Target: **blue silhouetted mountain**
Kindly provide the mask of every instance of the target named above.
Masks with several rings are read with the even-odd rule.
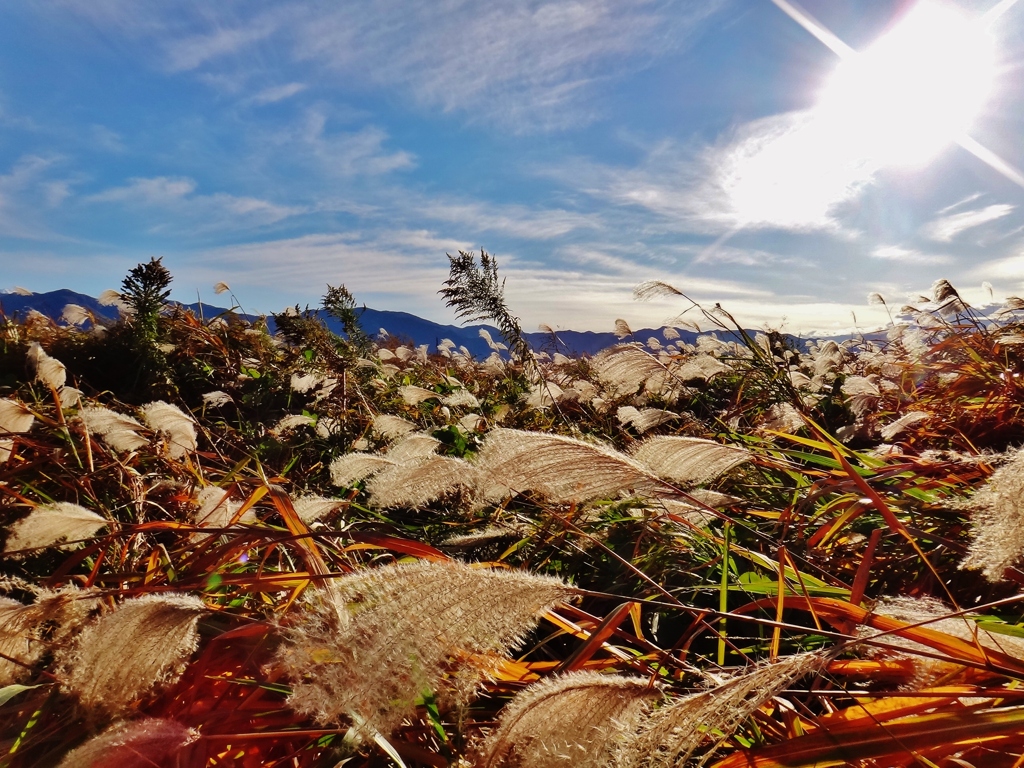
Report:
[[[363,331],[376,338],[382,329],[392,337],[418,345],[426,344],[432,353],[443,339],[449,339],[458,347],[463,346],[478,359],[488,356],[491,351],[479,332],[485,329],[496,343],[503,341],[496,327],[482,324],[463,326],[439,324],[405,312],[363,308],[357,310]],[[66,289],[27,295],[9,293],[0,294],[0,308],[6,316],[23,315],[31,309],[58,320],[67,304],[79,304],[103,319],[115,320],[118,314],[115,308],[101,305],[95,298]],[[570,356],[593,354],[623,341],[610,332],[559,330],[552,334],[540,332],[524,333],[525,338],[535,350],[560,353]],[[207,319],[229,312],[227,308],[194,303],[182,306]],[[624,341],[647,341],[651,336],[663,340],[661,329],[639,329]],[[317,312],[319,316],[333,332],[344,336],[340,322],[323,312]],[[693,343],[697,333],[679,329],[679,341]],[[268,329],[274,333],[275,327],[272,316],[267,318]],[[797,345],[804,346],[803,340],[793,338]],[[243,315],[246,319],[255,320],[255,316]],[[719,332],[719,337],[726,338],[727,334]],[[850,337],[834,337],[838,340]]]

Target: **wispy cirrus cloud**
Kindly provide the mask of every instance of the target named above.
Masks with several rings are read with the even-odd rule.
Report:
[[[1015,210],[1015,206],[1007,204],[994,204],[980,208],[963,211],[942,216],[924,225],[922,232],[926,238],[939,242],[951,242],[963,232],[973,229],[1008,216]]]
[[[871,252],[871,256],[876,259],[899,262],[905,264],[930,265],[950,264],[953,260],[949,255],[925,253],[917,249],[894,245],[884,245],[874,248]]]
[[[252,104],[258,106],[276,103],[290,98],[307,89],[308,84],[299,82],[291,82],[279,85],[267,87],[259,91],[252,96],[246,99],[246,103]]]

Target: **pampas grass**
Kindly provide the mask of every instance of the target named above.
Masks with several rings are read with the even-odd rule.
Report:
[[[4,548],[5,553],[49,547],[65,540],[75,541],[91,537],[101,528],[109,524],[108,520],[94,512],[69,502],[56,502],[36,507],[27,517],[20,520],[12,526]]]
[[[0,398],[0,434],[21,434],[29,432],[35,420],[34,416],[25,404],[15,399],[7,398]]]
[[[355,452],[343,455],[337,458],[331,463],[329,468],[332,484],[338,487],[350,487],[355,483],[385,468],[395,466],[397,462],[379,455]]]
[[[177,407],[163,401],[157,401],[147,404],[143,409],[143,417],[147,425],[156,432],[164,436],[167,441],[167,453],[173,459],[179,459],[197,450],[196,424],[193,418]]]
[[[685,486],[704,484],[713,480],[751,459],[750,453],[744,449],[724,445],[708,440],[697,438],[673,436],[657,436],[645,440],[632,451],[633,458],[655,475]]]
[[[28,361],[37,381],[56,390],[60,389],[66,382],[66,369],[63,363],[49,356],[36,341],[30,345],[28,353]]]
[[[628,733],[637,727],[648,702],[661,694],[643,679],[588,672],[577,672],[546,679],[533,685],[517,695],[501,713],[498,726],[484,744],[476,764],[480,768],[605,768],[610,764],[615,750]]]
[[[617,419],[624,425],[630,425],[641,434],[667,422],[681,419],[679,414],[665,410],[653,408],[638,409],[632,406],[621,406],[616,413]]]
[[[375,431],[388,441],[394,441],[418,429],[416,424],[400,417],[384,414],[378,414],[373,417],[373,427]]]
[[[75,697],[83,708],[99,719],[127,712],[132,702],[159,686],[170,684],[180,676],[184,664],[197,646],[196,623],[206,607],[198,597],[162,592],[129,599],[84,629],[72,647],[63,649],[57,654],[63,687]]]
[[[78,417],[90,432],[98,436],[107,445],[117,451],[124,452],[135,451],[148,444],[148,440],[137,432],[143,429],[143,425],[134,418],[116,412],[101,406],[89,406],[79,410]]]
[[[283,631],[286,642],[277,658],[293,683],[289,706],[321,723],[336,723],[346,716],[362,724],[363,735],[388,734],[415,711],[417,699],[427,691],[459,697],[468,695],[488,672],[468,663],[467,654],[503,654],[519,643],[536,622],[540,612],[570,597],[572,588],[557,579],[510,570],[475,569],[461,563],[421,561],[378,568],[346,576],[310,596],[302,613]]]
[[[163,765],[180,765],[179,758],[183,749],[199,738],[199,732],[176,721],[160,718],[145,718],[140,720],[115,723],[101,733],[67,754],[56,768],[152,768]]]
[[[328,498],[315,495],[306,495],[293,499],[293,508],[300,519],[307,524],[317,521],[331,513],[340,506],[345,504],[344,500]]]
[[[585,501],[616,496],[620,491],[631,490],[655,493],[665,488],[650,471],[629,457],[605,446],[556,435],[499,428],[489,432],[476,462],[481,474],[483,498],[493,499],[510,492],[533,490],[556,502]]]
[[[633,394],[653,376],[664,373],[664,365],[636,344],[622,344],[602,351],[594,357],[592,363],[594,372],[601,381],[613,387],[622,394]]]
[[[470,488],[474,483],[476,471],[474,467],[463,460],[451,457],[431,455],[387,468],[369,480],[366,487],[373,505],[382,508],[405,507],[420,507],[460,488]]]
[[[1003,581],[1006,570],[1013,566],[1024,554],[1024,450],[1017,450],[1007,463],[995,471],[984,486],[961,505],[970,511],[974,530],[974,537],[960,568],[980,570],[990,582]]]

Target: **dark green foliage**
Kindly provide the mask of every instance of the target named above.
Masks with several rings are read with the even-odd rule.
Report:
[[[322,307],[331,315],[340,321],[350,344],[363,353],[371,348],[370,339],[360,325],[355,299],[349,290],[343,285],[336,287],[328,285],[327,292],[322,300]]]
[[[478,265],[475,253],[461,251],[454,257],[447,253],[450,264],[450,275],[439,292],[448,306],[455,309],[457,317],[464,320],[491,321],[495,323],[513,355],[525,362],[532,363],[533,359],[532,351],[524,338],[519,319],[512,314],[504,300],[504,279],[499,278],[497,260],[482,249]]]
[[[133,324],[141,340],[154,341],[158,338],[160,314],[170,294],[169,286],[173,279],[169,271],[161,262],[161,258],[152,258],[148,263],[141,263],[131,270],[122,283],[122,297],[133,313]]]

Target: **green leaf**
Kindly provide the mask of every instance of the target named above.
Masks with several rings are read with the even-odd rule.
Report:
[[[40,687],[47,684],[41,684],[28,686],[17,684],[11,684],[0,689],[0,706],[4,705],[13,698],[22,692]]]

